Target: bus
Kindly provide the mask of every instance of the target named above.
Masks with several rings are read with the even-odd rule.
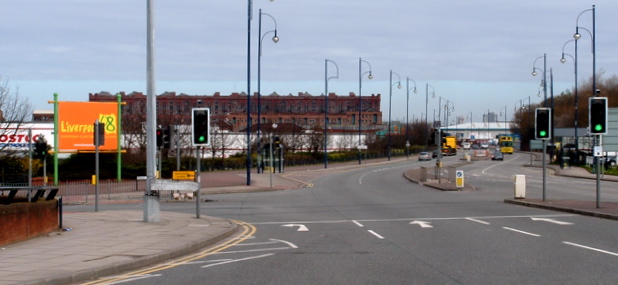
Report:
[[[513,154],[513,137],[511,136],[500,136],[499,138],[499,142],[500,152],[502,152],[504,154]]]

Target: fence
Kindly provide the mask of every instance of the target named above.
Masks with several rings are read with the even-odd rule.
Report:
[[[99,198],[101,199],[114,200],[120,193],[123,198],[130,196],[137,196],[145,192],[146,188],[146,180],[127,180],[119,182],[115,180],[106,180],[104,181],[99,181]],[[60,182],[58,186],[59,190],[56,196],[62,196],[64,202],[81,203],[87,203],[94,200],[96,190],[96,186],[91,184],[90,181],[67,181],[63,182]],[[18,184],[10,184],[12,185],[3,184],[3,186],[20,186],[24,187],[28,186],[27,183],[20,183]],[[16,195],[27,197],[29,191],[21,191]],[[33,183],[33,187],[43,186],[43,184],[37,183]],[[0,195],[4,195],[7,194],[0,191]]]

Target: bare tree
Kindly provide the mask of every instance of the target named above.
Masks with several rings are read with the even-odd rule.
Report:
[[[0,77],[0,122],[4,123],[0,129],[0,135],[12,135],[16,133],[20,127],[26,121],[28,117],[32,115],[33,108],[28,99],[20,96],[18,88],[13,91],[9,86],[9,81]],[[0,151],[5,151],[7,145],[5,144],[0,146]]]

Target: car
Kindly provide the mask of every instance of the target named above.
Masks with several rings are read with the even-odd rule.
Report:
[[[418,160],[421,161],[428,161],[432,159],[431,155],[427,152],[420,152],[419,155]]]
[[[492,160],[503,160],[503,153],[499,151],[495,151],[492,155]]]
[[[437,158],[438,156],[438,150],[433,150],[432,153],[432,158]]]
[[[462,144],[462,148],[465,150],[467,150],[471,148],[471,144],[468,142],[463,142]]]
[[[483,149],[488,149],[489,147],[489,143],[485,142],[483,142],[480,144],[480,148]]]

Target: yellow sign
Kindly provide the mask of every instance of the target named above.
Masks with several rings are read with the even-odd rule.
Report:
[[[172,179],[175,180],[195,180],[195,171],[173,171],[173,175]]]
[[[460,188],[464,187],[464,171],[462,170],[457,170],[456,173],[456,187]]]

